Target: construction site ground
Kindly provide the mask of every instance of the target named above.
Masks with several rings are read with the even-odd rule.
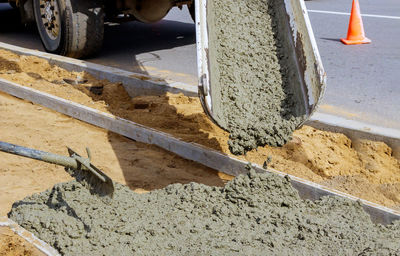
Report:
[[[92,147],[93,163],[108,174],[116,181],[127,185],[135,191],[142,192],[164,187],[172,183],[187,183],[193,181],[210,185],[223,186],[231,177],[179,157],[162,149],[133,141],[113,133],[76,120],[38,105],[1,93],[0,110],[2,118],[0,124],[0,140],[59,154],[66,154],[66,145],[80,152],[87,146]],[[45,61],[36,57],[20,56],[1,49],[0,54],[0,77],[57,96],[169,133],[186,141],[198,143],[225,153],[230,154],[227,146],[228,134],[212,123],[204,114],[198,99],[178,94],[169,94],[158,96],[142,96],[131,99],[120,84],[97,80],[88,74],[71,72],[50,65]],[[317,130],[307,125],[294,133],[293,140],[282,148],[261,147],[248,153],[240,158],[261,165],[270,158],[269,167],[322,184],[370,201],[396,209],[400,209],[400,163],[392,155],[391,149],[383,142],[363,141],[352,141],[344,135]],[[5,215],[10,209],[13,202],[33,193],[43,191],[57,183],[71,179],[61,167],[2,153],[2,160],[0,164],[0,191],[2,195],[0,203],[1,215]],[[83,84],[71,85],[64,81],[80,79]]]
[[[400,210],[400,161],[393,157],[392,149],[382,141],[352,140],[343,134],[323,131],[306,125],[295,132],[292,141],[281,148],[260,147],[240,157],[231,155],[227,143],[229,134],[212,123],[204,113],[198,98],[169,93],[162,95],[129,97],[122,84],[99,80],[84,72],[70,72],[56,66],[49,65],[45,60],[34,57],[22,56],[0,49],[0,78],[81,104],[167,133],[188,142],[194,142],[243,160],[261,165],[267,163],[268,167],[311,181],[396,210]],[[196,182],[213,186],[223,186],[233,177],[188,160],[155,146],[137,142],[114,133],[77,120],[36,104],[0,92],[0,140],[67,156],[67,146],[83,154],[86,146],[91,148],[94,164],[110,176],[114,181],[124,184],[138,194],[165,187],[170,184]],[[394,97],[399,89],[393,86],[395,70],[399,65],[398,46],[381,40],[386,26],[395,31],[398,21],[395,10],[381,9],[376,12],[390,16],[370,17],[365,20],[366,26],[376,26],[380,29],[375,36],[367,31],[368,35],[376,44],[361,49],[340,51],[336,36],[345,35],[348,16],[334,12],[348,13],[346,9],[325,8],[328,1],[308,1],[309,13],[321,51],[323,60],[329,74],[328,98],[321,107],[322,112],[340,115],[347,118],[378,123],[389,127],[400,128],[397,113],[393,119],[387,118],[397,112]],[[174,42],[165,47],[151,46],[156,48],[154,52],[139,47],[132,67],[132,58],[125,54],[126,48],[120,47],[117,52],[113,52],[116,47],[106,40],[104,59],[95,59],[91,61],[111,66],[123,67],[133,71],[189,83],[196,83],[195,59],[186,58],[195,53],[194,26],[188,23],[189,16],[182,18],[173,11],[179,21],[166,20],[156,25],[137,25],[136,29],[147,31],[142,37],[154,36],[154,42],[161,37]],[[73,179],[61,167],[0,152],[0,216],[6,216],[14,202],[52,187],[56,184]],[[0,227],[0,255],[42,255],[39,251],[28,244],[6,227]],[[375,55],[387,56],[386,62],[381,65],[390,67],[381,72],[374,67]],[[27,46],[14,36],[5,35],[0,35],[0,42],[5,37],[12,43]],[[42,48],[28,32],[26,42],[33,48]],[[114,30],[107,26],[108,35],[122,31],[129,31],[130,24]],[[363,72],[356,72],[360,67],[359,56],[364,56],[363,64],[367,65]],[[0,22],[9,11],[0,4]],[[170,63],[178,63],[185,70],[170,70]],[[374,5],[367,1],[365,6],[370,14]],[[11,28],[4,28],[0,23],[0,32],[10,32]],[[176,29],[164,30],[170,26],[182,29],[182,33],[178,33]],[[343,93],[350,88],[359,94]],[[389,5],[393,5],[393,0],[385,0]],[[346,69],[346,63],[356,68]],[[339,51],[347,56],[336,56]],[[336,3],[343,7],[343,0]],[[127,48],[130,41],[124,41]],[[176,56],[183,60],[176,62]]]
[[[5,94],[0,93],[0,111],[2,118],[0,125],[0,140],[63,155],[67,154],[66,145],[83,153],[86,146],[90,146],[94,158],[93,163],[99,168],[107,173],[115,181],[127,185],[136,192],[142,192],[164,187],[173,183],[188,183],[192,181],[215,186],[222,186],[229,177],[223,174],[179,157],[159,148],[130,140],[124,137],[71,118],[48,109],[16,98]],[[20,200],[29,195],[51,188],[54,184],[70,180],[71,178],[62,167],[45,163],[38,161],[8,154],[1,153],[0,176],[0,191],[1,195],[0,202],[0,215],[4,216],[10,211],[13,202]]]

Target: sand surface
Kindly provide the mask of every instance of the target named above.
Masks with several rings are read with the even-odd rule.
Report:
[[[249,175],[242,175],[227,183],[224,188],[208,186],[196,183],[170,185],[163,189],[144,194],[133,193],[128,187],[117,184],[114,198],[110,204],[105,204],[98,197],[91,195],[87,189],[75,181],[56,185],[51,189],[39,194],[33,195],[15,203],[9,217],[60,251],[61,255],[396,255],[400,254],[400,222],[385,226],[373,224],[359,203],[341,198],[326,197],[314,202],[302,200],[288,179],[267,173],[260,174],[250,171]]]
[[[287,31],[280,27],[278,8],[282,8],[282,1],[266,0],[213,0],[208,2],[207,14],[209,39],[210,73],[211,94],[213,103],[212,109],[213,117],[224,129],[230,132],[229,149],[233,154],[241,155],[248,151],[264,145],[281,146],[287,143],[291,138],[293,131],[305,120],[305,109],[302,99],[296,64],[290,56],[293,50],[289,46]]]
[[[69,72],[58,67],[52,67],[44,60],[34,57],[20,56],[0,49],[0,77],[67,99],[146,125],[171,134],[190,142],[195,142],[226,153],[231,155],[228,145],[229,134],[212,123],[204,114],[198,98],[188,97],[181,94],[168,94],[160,96],[142,96],[131,99],[125,91],[122,85],[94,79],[89,74]],[[369,141],[352,141],[342,134],[321,131],[308,126],[304,127],[294,132],[294,139],[281,148],[267,147],[259,147],[238,158],[262,165],[268,160],[268,166],[287,173],[335,188],[361,198],[400,210],[400,163],[392,155],[392,150],[385,143]],[[74,138],[66,136],[58,141],[83,151],[84,146],[77,143],[82,136],[76,134]],[[124,143],[124,147],[119,147],[118,154],[110,150],[99,156],[98,160],[107,159],[108,155],[120,155],[130,143]],[[88,81],[81,85],[71,85],[64,82],[63,78],[71,79],[82,78]],[[151,182],[143,182],[137,177],[135,187],[138,182],[142,187],[153,188]],[[5,129],[13,138],[18,138],[18,134],[10,130]],[[53,124],[55,121],[47,121],[45,117],[39,124]],[[110,167],[110,160],[105,163],[100,163],[102,168]],[[33,133],[43,130],[49,132],[49,128],[41,127],[36,129]],[[123,163],[128,164],[132,155],[128,155]],[[102,88],[99,95],[99,89],[90,91],[91,87]],[[61,145],[58,153],[65,153]],[[114,164],[111,169],[118,169],[118,165]],[[97,150],[93,155],[99,154],[102,150]],[[12,165],[20,164],[17,160]],[[118,181],[124,180],[120,175]],[[49,187],[41,187],[40,191]],[[205,177],[203,183],[207,183]],[[37,143],[38,148],[42,145]],[[178,174],[175,178],[180,179]]]
[[[14,233],[12,230],[7,227],[0,227],[0,256],[42,256],[46,255],[42,253],[38,250],[32,245],[28,243],[22,238]]]
[[[127,185],[136,192],[142,192],[164,187],[172,183],[186,183],[194,181],[210,185],[223,186],[228,176],[187,160],[181,158],[157,147],[135,142],[124,137],[76,120],[46,108],[0,93],[0,140],[29,147],[64,155],[68,155],[66,145],[85,155],[85,146],[91,147],[93,159],[92,163],[110,176],[114,180]],[[34,193],[40,192],[51,187],[57,183],[70,180],[71,178],[62,167],[38,161],[0,152],[0,216],[6,214],[11,208],[12,203]]]

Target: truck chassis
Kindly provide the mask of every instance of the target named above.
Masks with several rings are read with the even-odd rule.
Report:
[[[181,9],[184,5],[188,6],[191,15],[194,20],[194,0],[7,0],[13,8],[19,9],[22,23],[36,23],[42,43],[47,52],[53,53],[75,58],[83,58],[96,54],[101,48],[104,35],[104,22],[108,21],[121,23],[134,20],[146,23],[153,23],[159,21],[167,15],[170,9],[176,6]]]

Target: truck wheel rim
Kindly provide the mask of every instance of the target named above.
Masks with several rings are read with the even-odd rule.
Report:
[[[60,31],[60,14],[58,5],[56,0],[40,0],[40,12],[43,24],[46,32],[49,37],[53,40],[57,39],[59,35]]]

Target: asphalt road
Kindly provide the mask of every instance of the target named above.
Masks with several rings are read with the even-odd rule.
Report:
[[[314,0],[306,2],[310,18],[324,66],[328,76],[328,86],[320,110],[322,112],[331,113],[353,119],[393,128],[400,129],[400,6],[397,0],[360,0],[362,14],[377,15],[363,17],[366,34],[373,42],[368,45],[346,46],[340,43],[339,39],[346,36],[349,16],[342,13],[350,13],[351,0]],[[196,84],[197,78],[195,38],[195,27],[186,9],[182,11],[174,8],[165,19],[155,24],[143,24],[136,22],[127,23],[120,25],[109,24],[105,29],[105,39],[103,49],[98,56],[88,60],[93,62],[112,66],[136,72],[145,73],[163,78],[187,83]],[[5,4],[0,4],[0,41],[34,49],[43,50],[39,39],[34,30],[11,24],[9,20],[11,9]]]
[[[360,0],[361,14],[368,14],[390,16],[397,16],[397,19],[381,17],[372,17],[364,16],[363,20],[366,36],[372,40],[371,44],[347,46],[338,41],[342,37],[346,37],[349,16],[329,13],[309,12],[310,18],[325,69],[328,76],[327,89],[321,110],[349,116],[354,118],[384,126],[400,129],[400,5],[398,0]],[[350,12],[351,6],[351,0],[314,0],[306,3],[309,10],[319,10],[337,12]]]
[[[192,84],[197,84],[196,49],[195,27],[186,7],[182,11],[174,7],[165,19],[155,24],[145,24],[138,22],[134,22],[124,23],[120,25],[112,24],[106,24],[105,29],[105,37],[103,47],[100,53],[95,57],[86,60],[97,63],[107,65],[131,71],[148,74],[167,79],[179,81]],[[9,5],[0,3],[0,41],[19,46],[44,51],[39,37],[34,28],[25,28],[18,25],[17,17]]]

